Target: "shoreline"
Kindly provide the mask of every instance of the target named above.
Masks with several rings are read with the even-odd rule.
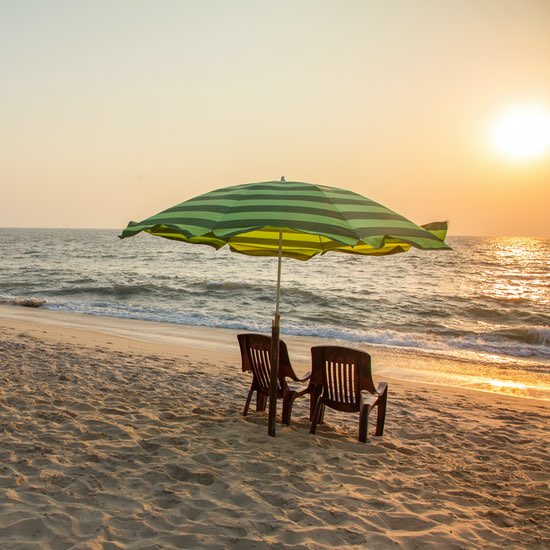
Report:
[[[550,373],[530,373],[530,381],[512,369],[506,371],[490,362],[484,362],[476,358],[470,359],[451,357],[419,350],[394,348],[378,345],[360,346],[373,356],[373,371],[376,377],[409,383],[472,391],[499,396],[510,396],[550,404]],[[15,305],[0,304],[0,323],[7,321],[38,323],[53,327],[79,329],[127,339],[136,342],[177,347],[211,353],[231,354],[233,359],[240,362],[240,358],[236,335],[243,330],[212,327],[204,327],[162,322],[72,313]],[[326,344],[350,346],[349,342],[325,338],[306,337],[281,334],[289,347],[292,362],[301,373],[309,370],[310,348],[315,345]]]
[[[383,437],[373,437],[375,419],[371,419],[367,444],[357,442],[357,416],[328,410],[315,435],[309,434],[308,399],[296,400],[290,427],[277,422],[277,438],[267,436],[267,413],[251,410],[247,418],[241,415],[251,378],[241,371],[239,351],[232,333],[212,331],[200,348],[187,331],[177,342],[157,341],[158,334],[146,335],[152,324],[140,324],[140,338],[130,337],[115,319],[118,333],[104,329],[104,321],[54,315],[36,321],[33,311],[13,319],[0,318],[0,540],[14,550],[36,547],[46,550],[71,547],[98,550],[105,548],[291,548],[297,550],[355,548],[544,549],[550,542],[550,507],[548,437],[550,413],[544,401],[390,379],[386,428]],[[308,365],[297,360],[297,372],[304,373]],[[299,350],[294,340],[289,349]]]

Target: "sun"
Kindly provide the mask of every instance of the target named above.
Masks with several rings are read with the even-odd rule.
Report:
[[[530,104],[511,108],[498,116],[490,128],[489,139],[493,149],[500,155],[514,161],[531,161],[541,158],[550,152],[550,111],[539,105]]]

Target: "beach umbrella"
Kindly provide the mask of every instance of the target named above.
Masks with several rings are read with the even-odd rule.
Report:
[[[287,257],[299,260],[306,260],[329,251],[363,255],[385,255],[405,252],[412,247],[424,250],[441,250],[450,248],[444,241],[447,229],[446,221],[419,226],[384,206],[354,192],[339,188],[285,180],[277,181],[243,184],[221,188],[190,199],[139,222],[130,222],[119,238],[131,237],[143,231],[153,235],[188,243],[208,245],[218,249],[226,245],[234,252],[255,256],[277,256],[278,261],[275,312],[272,324],[272,364],[268,429],[269,435],[275,435],[277,382],[279,346],[281,259]]]

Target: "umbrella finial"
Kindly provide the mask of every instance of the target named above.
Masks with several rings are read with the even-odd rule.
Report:
[[[285,176],[281,176],[280,182],[281,180],[281,182],[285,182],[286,180],[285,181]]]

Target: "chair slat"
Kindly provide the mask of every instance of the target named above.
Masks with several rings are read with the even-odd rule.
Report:
[[[345,395],[343,391],[343,363],[335,362],[337,375],[336,378],[336,394],[338,395],[338,399],[345,402]]]
[[[350,390],[350,386],[349,383],[351,378],[350,373],[350,364],[344,364],[343,367],[342,392],[344,396],[345,401],[349,403],[352,402],[352,394]]]

